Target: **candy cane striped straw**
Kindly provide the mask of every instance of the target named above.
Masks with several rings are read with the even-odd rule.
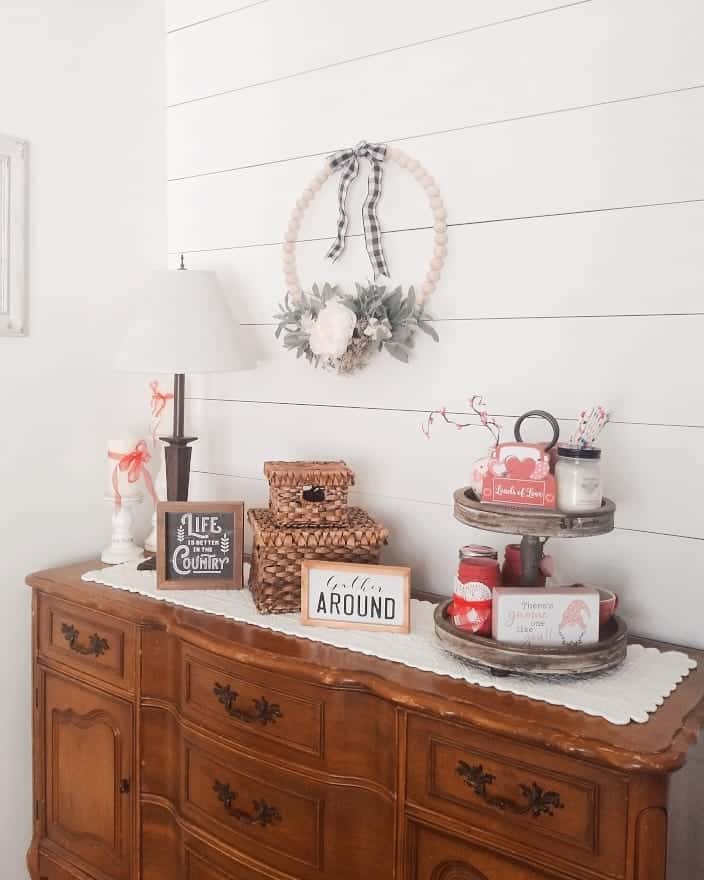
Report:
[[[609,419],[609,412],[601,405],[593,407],[590,411],[583,410],[580,414],[577,427],[570,438],[570,444],[575,446],[584,447],[589,447],[593,446],[599,434]]]

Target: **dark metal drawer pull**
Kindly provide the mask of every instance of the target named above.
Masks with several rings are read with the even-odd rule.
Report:
[[[253,801],[254,812],[250,814],[232,806],[238,792],[232,790],[229,784],[215,780],[213,787],[219,801],[223,803],[225,809],[232,817],[245,824],[266,826],[283,820],[277,807],[269,806],[265,801]]]
[[[236,707],[235,702],[239,695],[228,685],[224,686],[216,682],[213,689],[214,694],[230,716],[246,723],[259,723],[264,726],[269,723],[275,723],[277,718],[283,718],[282,713],[278,704],[271,703],[263,696],[259,699],[253,699],[255,709],[254,713],[249,713]]]
[[[80,632],[72,624],[62,623],[62,634],[68,643],[71,650],[82,655],[91,655],[97,657],[102,655],[109,650],[109,644],[107,640],[101,637],[96,633],[89,636],[89,642],[87,646],[79,643]]]
[[[490,773],[484,773],[482,765],[471,766],[467,762],[460,760],[456,768],[456,772],[470,788],[489,805],[519,815],[531,813],[536,817],[542,814],[554,815],[554,809],[563,809],[564,805],[561,801],[559,793],[552,791],[545,791],[534,782],[530,785],[520,784],[522,795],[527,799],[527,803],[523,804],[516,803],[510,799],[493,796],[487,791],[487,787],[495,781],[495,776]]]

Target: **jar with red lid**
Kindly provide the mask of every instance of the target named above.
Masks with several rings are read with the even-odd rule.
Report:
[[[481,545],[469,545],[461,548],[459,553],[460,559],[450,612],[454,625],[480,635],[491,635],[491,613],[493,589],[501,584],[497,550]]]
[[[524,586],[521,582],[522,573],[521,552],[520,554],[521,544],[507,544],[504,553],[504,559],[501,571],[502,586],[511,587],[519,587]],[[552,556],[542,555],[535,581],[531,586],[540,587],[545,587],[547,579],[552,573]]]

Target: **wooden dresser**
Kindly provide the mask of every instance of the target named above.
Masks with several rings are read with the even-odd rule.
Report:
[[[276,880],[330,878],[336,880],[544,880],[548,878],[658,880],[665,877],[668,774],[682,765],[704,715],[704,655],[693,652],[700,664],[648,724],[620,727],[570,711],[167,604],[79,579],[96,562],[32,574],[34,636],[34,834],[28,858],[32,880]]]

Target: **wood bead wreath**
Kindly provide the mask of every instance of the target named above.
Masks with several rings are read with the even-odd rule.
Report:
[[[416,331],[420,329],[438,342],[438,335],[424,309],[438,283],[447,253],[447,213],[435,181],[422,165],[397,147],[361,142],[355,147],[332,154],[324,168],[310,182],[298,200],[289,220],[283,248],[283,268],[287,292],[276,318],[278,323],[276,338],[283,336],[284,347],[314,364],[339,373],[352,373],[366,366],[374,352],[384,349],[395,358],[407,363]],[[295,250],[304,213],[321,187],[337,171],[341,172],[338,195],[339,212],[336,238],[326,256],[334,261],[343,254],[348,220],[346,205],[348,187],[359,172],[359,158],[367,158],[370,165],[367,194],[362,211],[365,243],[375,278],[365,285],[356,284],[356,295],[346,294],[336,286],[313,284],[310,292],[304,292],[297,273]],[[433,250],[427,274],[417,290],[411,286],[405,296],[401,287],[391,289],[376,279],[388,279],[389,273],[382,246],[381,231],[376,211],[382,188],[383,162],[388,159],[408,170],[425,189],[433,215]]]

